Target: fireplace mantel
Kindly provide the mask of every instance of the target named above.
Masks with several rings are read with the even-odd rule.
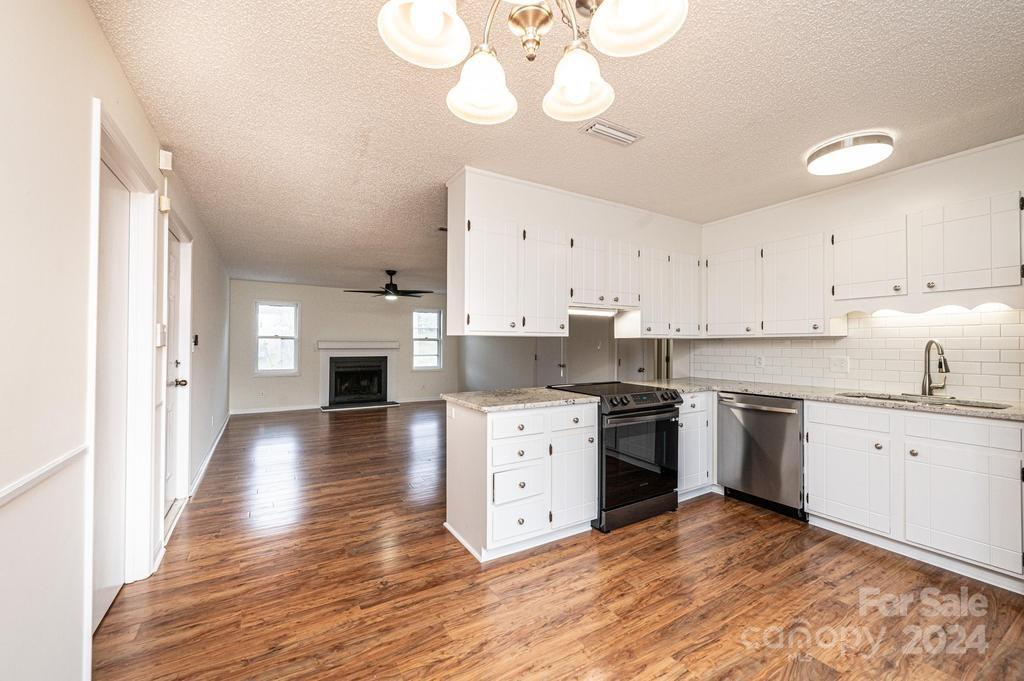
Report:
[[[325,350],[396,350],[400,348],[400,343],[396,340],[319,340],[317,343],[317,349],[322,351]]]

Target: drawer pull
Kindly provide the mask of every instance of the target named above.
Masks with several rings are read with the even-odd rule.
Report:
[[[930,281],[926,283],[927,288],[932,289],[936,287],[936,285],[934,281]]]
[[[517,428],[519,431],[523,431],[525,429],[525,425],[523,424],[518,424]]]
[[[613,302],[619,302],[619,297],[615,296],[613,300],[615,301]]]
[[[694,403],[692,403],[690,404],[691,408],[696,408],[696,404]]]
[[[522,481],[518,483],[518,487],[521,489],[525,489],[526,485],[526,481]]]
[[[589,437],[588,440],[589,443],[594,443],[595,440],[594,437]]]
[[[521,526],[525,524],[525,519],[523,518],[518,518],[517,520],[517,524]]]
[[[513,321],[509,323],[511,328],[515,328],[516,327],[516,323],[517,322]]]
[[[525,451],[521,449],[517,451],[517,455],[520,457],[524,457],[525,455]]]
[[[909,452],[910,456],[915,457],[917,457],[919,454],[918,450],[914,449],[910,449]]]
[[[818,330],[820,329],[820,325],[818,323],[814,323],[812,326],[813,331],[814,330]]]
[[[893,291],[898,292],[902,290],[902,285],[898,284],[896,284],[892,286],[893,290]]]
[[[574,424],[578,424],[579,422],[579,417],[573,417],[572,421]]]
[[[748,326],[745,328],[746,332],[749,332],[753,329],[749,326]]]
[[[883,447],[884,446],[880,443],[876,443],[875,442],[874,447],[877,450],[881,450]]]

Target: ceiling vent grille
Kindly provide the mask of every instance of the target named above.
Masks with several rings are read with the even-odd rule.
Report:
[[[580,132],[587,135],[592,136],[612,142],[622,146],[627,146],[633,144],[644,137],[640,134],[630,131],[620,126],[601,119],[594,119],[581,128]]]

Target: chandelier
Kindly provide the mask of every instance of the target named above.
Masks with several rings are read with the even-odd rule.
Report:
[[[398,56],[415,65],[436,70],[463,64],[460,79],[447,95],[447,105],[451,112],[467,122],[485,125],[501,124],[515,116],[519,103],[506,85],[505,73],[490,42],[491,29],[502,1],[512,5],[507,21],[508,27],[520,40],[528,62],[536,58],[542,39],[556,24],[552,4],[572,34],[554,71],[553,85],[542,100],[543,111],[555,120],[571,122],[590,119],[606,111],[615,99],[614,89],[602,78],[598,61],[590,50],[590,45],[609,57],[627,57],[646,53],[665,43],[679,31],[687,16],[689,0],[575,0],[575,9],[572,0],[492,0],[481,43],[472,48],[470,32],[457,13],[457,0],[389,0],[379,12],[377,29],[386,45]],[[588,28],[581,27],[580,18],[590,18]]]

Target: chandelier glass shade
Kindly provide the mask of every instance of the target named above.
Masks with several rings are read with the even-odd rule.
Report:
[[[553,119],[567,122],[588,120],[606,111],[616,99],[613,87],[602,78],[598,61],[588,47],[588,40],[601,52],[613,57],[638,55],[662,45],[680,30],[688,11],[688,0],[574,0],[552,0],[491,0],[481,42],[470,52],[472,42],[467,28],[457,14],[456,0],[388,0],[378,15],[378,30],[386,45],[398,56],[418,66],[440,69],[464,63],[458,83],[449,91],[446,102],[452,113],[470,123],[492,125],[508,121],[518,110],[517,100],[507,87],[504,71],[490,43],[491,29],[500,7],[512,7],[506,21],[511,32],[519,38],[527,60],[533,62],[546,34],[561,22],[573,33],[554,71],[553,85],[543,98],[542,109]],[[581,26],[579,17],[591,17],[589,30]]]

